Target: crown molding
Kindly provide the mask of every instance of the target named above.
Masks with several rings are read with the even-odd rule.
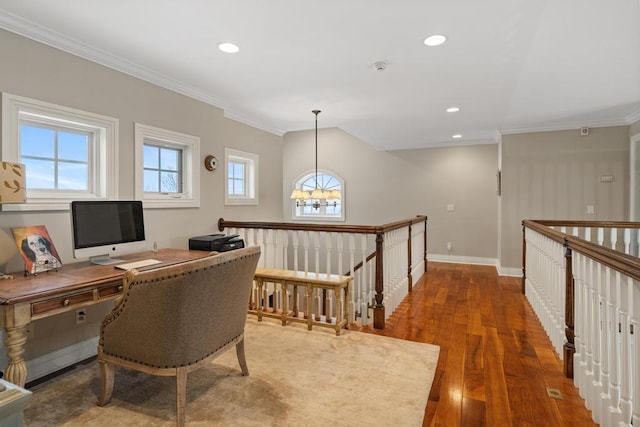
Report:
[[[248,119],[242,114],[228,110],[225,101],[199,89],[174,79],[128,60],[96,48],[78,40],[46,28],[38,24],[12,14],[0,8],[0,28],[38,42],[120,72],[207,104],[222,109],[225,117],[279,136],[285,133],[280,129]]]
[[[627,124],[631,125],[638,121],[640,121],[640,110],[637,111],[631,114],[626,117]]]
[[[567,123],[555,125],[526,128],[517,128],[505,129],[500,132],[504,135],[542,132],[551,131],[559,131],[580,129],[584,127],[591,128],[622,126],[630,125],[629,116],[621,119],[616,119],[597,121],[574,123]]]
[[[282,136],[287,131],[271,126],[267,125],[261,122],[256,121],[249,118],[236,112],[224,108],[224,117],[253,127],[273,134],[277,136]]]

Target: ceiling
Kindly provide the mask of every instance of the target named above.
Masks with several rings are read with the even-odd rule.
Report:
[[[320,109],[318,127],[338,127],[380,150],[415,148],[464,144],[495,143],[501,134],[630,124],[640,119],[640,0],[455,0],[266,0],[0,0],[0,27],[225,109],[228,117],[276,134],[314,128],[313,109]],[[422,42],[430,34],[444,34],[448,41],[439,47],[428,47]],[[220,42],[233,42],[241,48],[237,54],[222,53],[217,47]],[[380,60],[389,63],[385,71],[376,71],[372,65]],[[455,105],[462,109],[456,113],[446,113],[445,108]]]

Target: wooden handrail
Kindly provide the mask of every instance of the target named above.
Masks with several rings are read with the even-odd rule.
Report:
[[[366,234],[376,234],[380,227],[374,226],[331,224],[295,223],[277,222],[257,222],[235,221],[228,221],[220,218],[218,222],[218,230],[223,232],[225,228],[241,228],[264,229],[271,229],[320,232],[334,232],[343,233]]]
[[[588,221],[566,220],[524,220],[524,222],[531,223],[537,223],[542,225],[551,227],[552,226],[581,227],[591,227],[614,228],[640,228],[640,222],[612,221]]]
[[[574,250],[636,280],[640,280],[640,260],[636,257],[619,252],[614,250],[585,240],[579,237],[574,236],[549,228],[551,226],[565,226],[569,227],[576,226],[591,227],[614,228],[640,228],[640,223],[634,222],[604,222],[582,221],[561,221],[523,220],[523,227],[531,229],[555,241],[565,245],[569,249]]]
[[[225,228],[242,228],[292,230],[322,232],[352,233],[357,234],[373,234],[384,233],[413,224],[427,220],[427,216],[421,215],[417,215],[416,217],[385,224],[381,226],[334,224],[298,223],[284,222],[266,222],[244,221],[230,221],[220,218],[218,222],[218,230],[223,232]]]
[[[354,273],[362,268],[364,264],[363,261],[360,261],[359,263],[354,266]],[[366,261],[367,263],[373,259],[376,255],[376,252],[372,252],[366,257]],[[347,272],[342,275],[349,276],[351,275],[351,270]]]

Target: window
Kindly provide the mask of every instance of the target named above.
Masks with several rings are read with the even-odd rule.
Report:
[[[226,179],[225,194],[225,205],[257,205],[259,201],[258,196],[258,155],[228,148],[225,148],[225,175]]]
[[[145,201],[145,208],[188,207],[199,207],[199,175],[197,166],[199,157],[199,150],[200,138],[193,136],[136,123],[135,128],[136,162],[136,198]]]
[[[117,119],[14,95],[3,93],[2,160],[23,163],[26,171],[27,203],[2,207],[8,210],[68,210],[71,200],[93,200],[117,198],[117,151],[118,123]]]
[[[334,221],[345,221],[344,208],[345,195],[344,190],[344,181],[336,175],[327,171],[319,170],[317,174],[317,187],[324,191],[339,190],[342,194],[342,199],[330,199],[326,202],[312,199],[308,199],[302,203],[292,199],[293,209],[293,219],[314,219]],[[303,174],[294,184],[294,188],[304,190],[310,193],[316,188],[316,171]]]

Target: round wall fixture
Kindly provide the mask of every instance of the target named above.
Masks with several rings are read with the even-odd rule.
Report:
[[[212,155],[207,155],[204,160],[204,164],[205,168],[209,171],[213,171],[217,169],[218,162],[216,157]]]

